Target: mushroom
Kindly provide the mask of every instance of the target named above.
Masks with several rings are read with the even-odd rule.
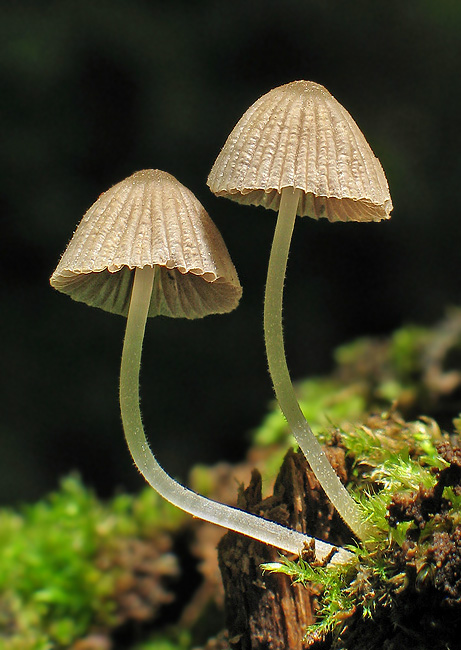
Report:
[[[215,194],[246,204],[261,205],[279,212],[269,262],[265,295],[264,324],[267,358],[277,400],[297,441],[324,490],[342,517],[359,539],[365,540],[371,528],[364,521],[359,507],[341,483],[328,461],[302,413],[294,392],[285,357],[282,323],[282,298],[287,259],[296,216],[325,217],[331,221],[377,221],[389,218],[392,207],[388,186],[382,167],[352,117],[323,86],[310,81],[295,81],[272,90],[256,101],[245,113],[231,132],[208,177],[209,188]]]
[[[50,280],[52,286],[75,299],[111,312],[128,316],[122,355],[120,378],[120,401],[122,420],[127,443],[136,465],[147,481],[167,500],[194,516],[252,537],[290,552],[298,553],[310,538],[298,532],[232,507],[212,501],[184,487],[171,478],[158,463],[150,448],[144,432],[139,405],[139,376],[142,345],[147,317],[159,315],[174,317],[199,318],[208,314],[229,312],[237,306],[242,292],[237,275],[222,237],[203,207],[192,193],[171,175],[159,170],[144,170],[134,174],[102,194],[84,216]],[[315,546],[319,560],[329,555],[335,547],[315,539]],[[343,561],[350,555],[343,550],[335,555],[334,562]]]

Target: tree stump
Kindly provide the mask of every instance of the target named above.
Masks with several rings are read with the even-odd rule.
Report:
[[[304,586],[292,584],[288,576],[263,573],[260,567],[261,563],[277,561],[281,552],[274,548],[230,531],[222,539],[218,547],[219,564],[224,584],[226,619],[231,647],[236,650],[302,650],[308,646],[304,639],[305,629],[314,622],[316,599],[319,592],[315,585]],[[289,450],[287,454],[275,484],[273,496],[261,500],[261,475],[254,470],[249,487],[240,495],[239,507],[305,533],[339,545],[352,541],[350,533],[334,510],[307,464],[302,453]],[[331,463],[343,480],[347,479],[344,452],[340,447],[331,447],[326,450]],[[307,560],[312,551],[306,548]]]

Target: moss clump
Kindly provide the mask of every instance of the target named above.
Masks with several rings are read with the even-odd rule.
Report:
[[[391,401],[397,400],[404,415],[411,418],[421,413],[436,414],[444,419],[444,424],[448,425],[453,416],[453,397],[460,398],[461,390],[461,375],[460,371],[461,351],[461,308],[451,308],[441,322],[431,328],[409,325],[396,330],[389,338],[364,338],[342,346],[335,351],[337,366],[332,376],[343,384],[360,386],[360,390],[366,401],[368,410],[378,407],[382,408]],[[451,413],[449,419],[445,420],[445,410],[447,406]]]
[[[143,607],[147,616],[152,616],[161,604],[171,599],[165,587],[169,579],[177,573],[176,561],[169,551],[169,532],[178,527],[183,516],[148,488],[135,498],[123,494],[104,505],[73,476],[62,481],[60,489],[42,501],[25,507],[18,513],[5,509],[0,511],[0,644],[1,650],[51,650],[70,647],[74,641],[91,633],[105,634],[131,617],[143,620]],[[136,574],[140,572],[145,579],[157,582],[157,602],[144,602],[137,592]]]
[[[160,635],[154,635],[150,640],[135,646],[133,650],[190,650],[191,646],[191,637],[187,630],[170,629],[165,631]]]
[[[262,566],[265,570],[289,575],[296,583],[320,585],[322,590],[315,623],[307,629],[307,639],[311,645],[327,642],[328,648],[368,648],[395,647],[399,644],[415,642],[418,648],[430,647],[441,648],[450,647],[460,630],[446,621],[459,619],[461,611],[461,468],[461,448],[451,442],[430,418],[408,423],[392,411],[381,415],[369,417],[365,424],[326,431],[321,436],[326,444],[333,434],[346,449],[354,464],[351,473],[351,483],[367,517],[374,526],[375,533],[363,547],[350,547],[354,552],[354,559],[345,566],[313,566],[302,560],[295,562],[285,559]],[[396,626],[405,630],[395,635]],[[388,644],[393,636],[397,645]]]

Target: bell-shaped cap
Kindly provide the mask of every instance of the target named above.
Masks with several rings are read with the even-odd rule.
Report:
[[[149,312],[150,317],[160,315],[175,317],[197,318],[214,313],[223,313],[233,310],[238,304],[242,291],[236,271],[220,233],[197,198],[171,175],[160,170],[143,170],[134,174],[102,194],[83,217],[50,280],[53,287],[77,300],[117,314],[127,315],[135,268],[157,267]]]
[[[375,157],[365,138],[351,116],[323,86],[310,81],[296,81],[273,89],[255,102],[245,113],[231,132],[208,177],[208,185],[214,194],[231,198],[241,203],[259,205],[275,210],[279,209],[281,190],[286,187],[303,190],[298,207],[298,214],[316,218],[325,217],[332,221],[377,221],[389,217],[392,207],[388,184],[379,160]]]

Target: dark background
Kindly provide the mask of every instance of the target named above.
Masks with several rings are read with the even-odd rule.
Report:
[[[184,480],[193,463],[241,459],[251,430],[259,423],[272,396],[265,360],[262,333],[262,309],[265,272],[276,213],[212,197],[204,183],[218,152],[238,118],[262,93],[294,79],[309,79],[325,85],[356,119],[386,171],[395,208],[390,222],[378,224],[333,224],[305,219],[297,223],[286,284],[285,317],[287,354],[294,379],[329,371],[334,346],[361,335],[383,335],[406,322],[431,323],[442,317],[447,305],[460,303],[460,137],[461,3],[457,0],[376,0],[192,1],[91,0],[44,2],[3,2],[0,7],[0,203],[1,327],[0,503],[14,503],[34,499],[55,486],[60,476],[75,468],[104,496],[122,487],[134,490],[142,485],[126,449],[119,418],[117,387],[124,319],[74,302],[49,288],[48,279],[80,218],[101,192],[138,169],[153,167],[169,171],[198,196],[222,232],[245,288],[240,307],[233,313],[192,322],[159,318],[148,322],[142,377],[143,417],[154,449],[167,470]]]

